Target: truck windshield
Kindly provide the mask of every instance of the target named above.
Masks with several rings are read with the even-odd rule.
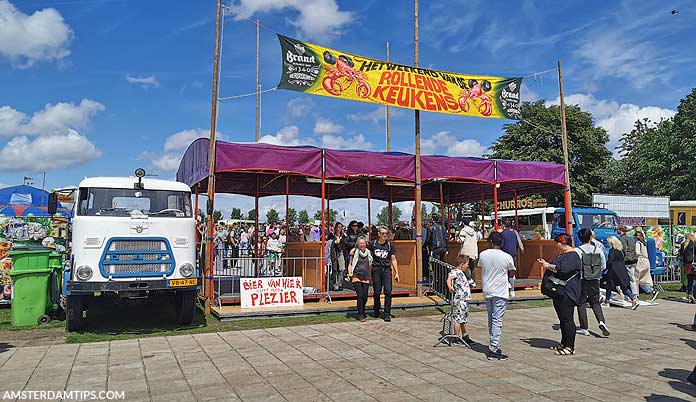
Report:
[[[579,228],[595,229],[599,228],[610,229],[616,229],[617,225],[616,217],[614,215],[602,214],[577,214],[578,221],[577,223]]]
[[[78,215],[85,216],[150,216],[179,218],[184,217],[192,217],[190,193],[181,191],[107,188],[80,188],[80,193]]]

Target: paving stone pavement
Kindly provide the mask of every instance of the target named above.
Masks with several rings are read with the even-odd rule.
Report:
[[[659,305],[633,311],[616,308],[604,309],[612,335],[608,338],[578,336],[576,356],[556,357],[549,349],[560,337],[560,332],[551,328],[557,321],[553,308],[509,309],[504,318],[502,349],[511,356],[509,361],[488,361],[483,353],[485,346],[469,350],[462,347],[433,347],[441,327],[438,316],[396,319],[389,323],[377,320],[193,335],[187,335],[75,345],[71,344],[15,348],[0,353],[0,401],[6,390],[109,390],[124,391],[127,401],[234,401],[347,402],[468,401],[676,401],[696,399],[696,387],[684,381],[696,362],[696,334],[679,325],[692,322],[696,306],[662,300]],[[473,339],[487,345],[486,312],[473,312],[470,317],[469,331]]]

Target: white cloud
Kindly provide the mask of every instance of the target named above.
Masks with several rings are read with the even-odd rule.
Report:
[[[592,94],[572,94],[565,98],[567,105],[577,105],[583,110],[591,113],[597,125],[607,130],[610,140],[608,145],[611,147],[617,146],[622,135],[631,131],[636,121],[646,119],[656,123],[663,119],[672,118],[677,111],[653,106],[648,106],[642,107],[631,103],[620,104],[615,101],[602,100],[596,99]],[[561,99],[557,98],[552,101],[546,103],[558,105]]]
[[[460,141],[448,131],[440,131],[432,136],[421,141],[421,148],[422,154],[430,154],[443,153],[448,156],[465,157],[480,157],[487,152],[487,148],[474,139],[467,139]]]
[[[163,145],[163,149],[161,153],[146,151],[141,155],[141,159],[148,161],[152,167],[165,172],[173,172],[177,171],[182,157],[186,150],[193,141],[199,138],[209,138],[210,134],[210,130],[197,128],[177,132],[167,137]],[[226,140],[225,136],[218,132],[216,138],[222,141]]]
[[[353,136],[349,138],[344,138],[344,137],[332,134],[326,134],[322,136],[322,146],[326,148],[336,149],[370,150],[373,146],[370,142],[366,141],[365,137],[361,134]]]
[[[24,13],[16,8],[13,4],[6,0],[0,0],[0,54],[8,58],[16,67],[25,68],[30,67],[40,61],[55,61],[63,59],[70,54],[69,45],[73,37],[73,31],[65,22],[61,14],[52,7],[37,11],[30,15]]]
[[[294,98],[289,101],[287,105],[288,112],[291,117],[303,117],[307,115],[311,111],[313,104],[312,100],[308,97],[303,97],[299,98]]]
[[[76,130],[88,127],[92,117],[99,111],[106,110],[103,104],[84,98],[79,104],[65,103],[48,104],[41,110],[36,112],[29,118],[27,114],[16,110],[9,106],[0,106],[0,136],[14,136],[0,150],[0,169],[11,171],[38,171],[51,169],[55,170],[82,163],[98,158],[102,154],[89,139]],[[32,140],[27,136],[39,136]]]
[[[39,135],[65,133],[68,130],[81,129],[86,127],[91,119],[97,112],[105,110],[105,106],[98,102],[88,99],[84,99],[78,104],[68,103],[62,102],[54,104],[47,104],[44,109],[35,113],[27,124],[20,128],[21,133]]]
[[[318,117],[313,130],[314,134],[322,135],[325,134],[335,134],[343,130],[343,126],[342,126],[327,119],[326,118]]]
[[[11,139],[0,151],[0,169],[7,171],[41,171],[61,169],[74,165],[88,162],[101,156],[101,152],[84,136],[73,130],[69,130],[69,132],[62,134],[42,136],[31,141],[27,136],[21,136]]]
[[[17,134],[21,125],[26,121],[27,117],[25,114],[14,109],[9,106],[2,106],[0,109],[0,135],[10,135]]]
[[[367,121],[377,124],[384,121],[386,117],[385,107],[379,106],[372,111],[368,113],[361,113],[349,114],[346,116],[348,120],[356,122]],[[392,114],[399,109],[392,108],[389,114]]]
[[[265,135],[260,138],[259,142],[267,143],[277,145],[291,146],[306,145],[315,145],[311,138],[299,138],[299,128],[294,125],[290,126],[286,126],[282,128],[274,135]]]
[[[232,6],[235,18],[239,20],[252,17],[255,13],[274,12],[282,11],[290,15],[286,17],[286,21],[297,29],[299,35],[305,39],[321,40],[325,42],[341,34],[343,27],[348,24],[355,18],[352,12],[339,10],[336,0],[241,0]],[[286,12],[291,9],[293,13]]]
[[[149,76],[144,76],[140,77],[136,76],[126,75],[126,80],[130,83],[135,84],[139,84],[142,88],[147,89],[154,87],[159,87],[160,84],[156,76],[153,75]]]

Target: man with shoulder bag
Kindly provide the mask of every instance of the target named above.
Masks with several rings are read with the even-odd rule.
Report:
[[[604,336],[609,336],[610,333],[606,324],[599,298],[600,280],[606,267],[606,261],[603,250],[593,243],[592,239],[593,235],[589,229],[583,228],[578,233],[578,238],[582,244],[575,249],[580,257],[582,266],[580,273],[581,281],[581,288],[580,305],[577,307],[580,325],[576,332],[583,335],[589,336],[587,312],[588,303],[592,309],[601,331]]]
[[[638,258],[636,251],[636,241],[632,236],[628,236],[627,233],[628,229],[624,224],[620,224],[617,229],[618,234],[620,235],[619,239],[623,247],[625,264],[629,274],[630,284],[630,289],[634,295],[639,295],[639,287],[635,277],[635,274]]]

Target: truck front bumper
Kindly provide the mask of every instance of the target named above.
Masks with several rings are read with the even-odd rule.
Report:
[[[88,282],[82,282],[70,280],[67,283],[67,289],[70,294],[94,294],[94,292],[112,292],[116,293],[125,292],[157,292],[188,291],[195,290],[199,287],[200,281],[196,278],[190,278],[196,280],[196,284],[180,285],[179,279],[170,280],[168,279],[145,279],[129,281]]]

